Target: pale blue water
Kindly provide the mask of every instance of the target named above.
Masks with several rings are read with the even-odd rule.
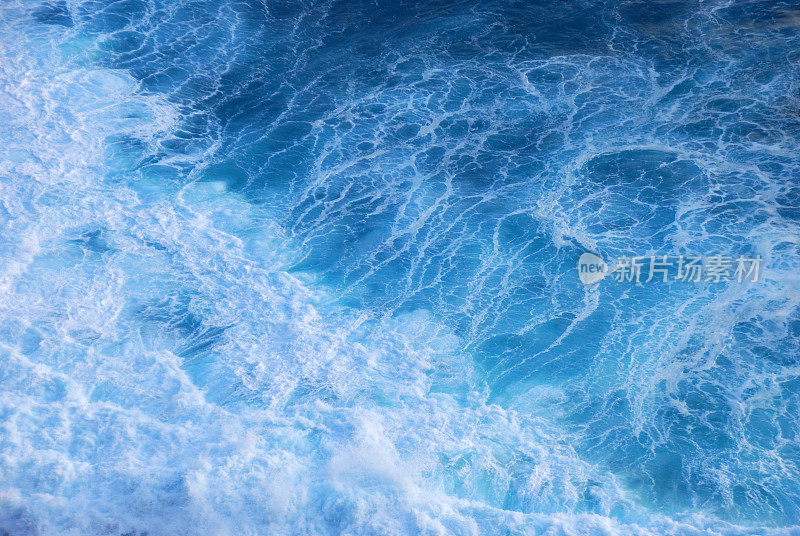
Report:
[[[144,0],[46,2],[5,0],[0,9],[0,535],[800,535],[800,3],[784,1],[579,1],[575,2]],[[765,261],[758,283],[580,285],[574,263],[584,250],[617,255],[760,255]]]

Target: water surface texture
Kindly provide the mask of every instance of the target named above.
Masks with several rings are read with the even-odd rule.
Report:
[[[544,1],[4,0],[0,5],[0,532],[3,536],[350,535],[539,535],[800,535],[800,3],[782,0],[606,0]],[[580,284],[575,265],[585,250],[605,255],[742,255],[764,259],[760,282]]]

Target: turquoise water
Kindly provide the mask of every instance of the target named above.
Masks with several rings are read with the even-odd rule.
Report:
[[[800,535],[800,4],[780,1],[665,1],[495,2],[142,0],[49,2],[6,0],[0,11],[0,535],[712,535]],[[577,279],[576,259],[587,250],[611,260],[626,255],[727,255],[764,259],[758,282],[628,284],[610,279],[588,288]]]

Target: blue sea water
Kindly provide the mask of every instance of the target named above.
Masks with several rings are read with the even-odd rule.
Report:
[[[0,535],[122,535],[800,535],[800,3],[780,0],[370,1],[179,0],[3,0],[0,13]],[[760,282],[581,285],[574,264],[585,250],[618,255],[745,255],[764,259]]]

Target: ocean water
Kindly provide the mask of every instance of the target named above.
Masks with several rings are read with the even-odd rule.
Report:
[[[175,0],[4,0],[0,5],[0,532],[3,536],[348,535],[748,536],[800,534],[800,3],[782,0],[371,1]],[[610,280],[585,288],[577,278],[576,260],[587,250],[611,259],[626,255],[742,255],[764,259],[758,282],[625,284]]]

